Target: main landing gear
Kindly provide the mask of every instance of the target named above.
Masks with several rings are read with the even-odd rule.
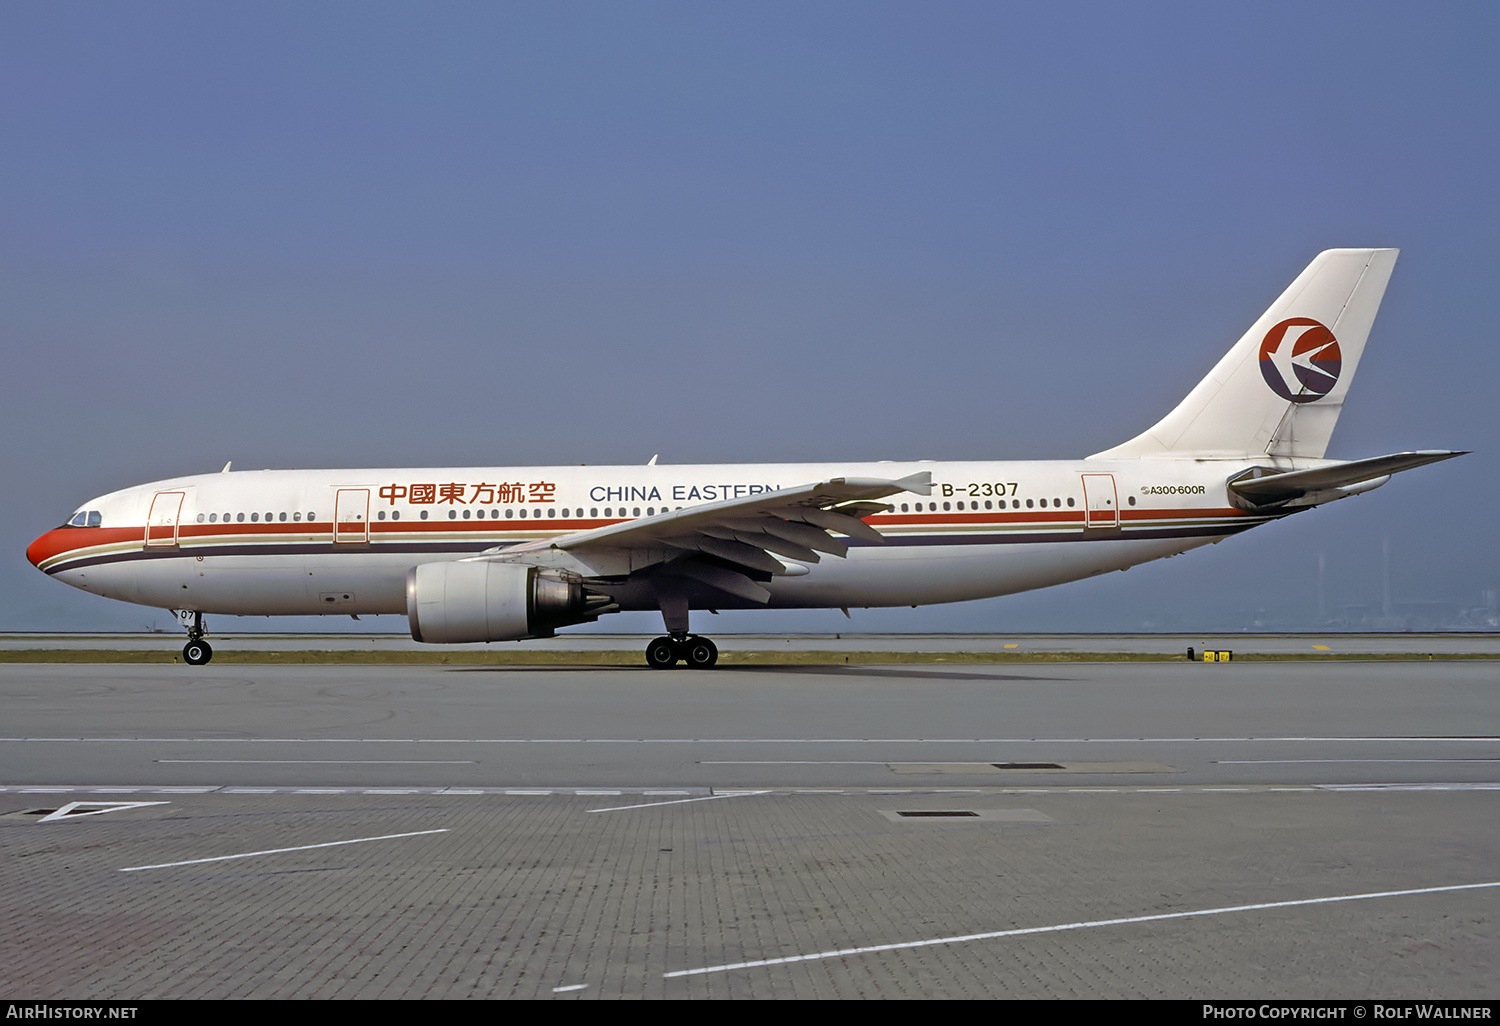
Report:
[[[681,661],[691,668],[707,669],[716,665],[719,650],[711,640],[689,633],[689,603],[687,593],[664,583],[657,594],[667,634],[655,639],[647,646],[646,655],[648,665],[655,669],[669,669]]]
[[[211,660],[213,653],[211,646],[203,639],[206,633],[201,612],[179,611],[177,615],[188,632],[188,641],[183,650],[184,661],[190,665],[198,666],[207,664]]]
[[[664,636],[654,639],[646,648],[646,658],[649,665],[656,669],[669,669],[681,660],[690,668],[710,668],[716,664],[718,656],[717,646],[709,639],[695,635],[678,637]]]

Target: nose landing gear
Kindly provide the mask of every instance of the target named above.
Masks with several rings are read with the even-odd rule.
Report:
[[[177,616],[188,632],[188,641],[182,652],[184,661],[190,665],[198,666],[207,664],[212,658],[213,652],[211,646],[203,639],[206,633],[201,612],[189,611],[178,611]]]

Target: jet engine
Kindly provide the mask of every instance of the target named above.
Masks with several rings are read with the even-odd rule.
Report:
[[[411,635],[417,642],[444,644],[519,640],[554,636],[554,628],[596,620],[599,615],[617,608],[610,596],[588,591],[579,580],[525,564],[484,561],[457,561],[419,564],[407,575],[407,609]]]

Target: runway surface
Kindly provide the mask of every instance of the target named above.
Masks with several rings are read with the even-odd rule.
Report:
[[[1454,632],[1341,632],[1307,633],[1235,632],[1199,634],[1136,633],[1126,634],[882,633],[712,634],[722,652],[799,652],[1046,653],[1142,653],[1182,656],[1188,647],[1227,649],[1243,654],[1308,656],[1409,653],[1500,657],[1500,633]],[[236,618],[215,618],[209,641],[222,652],[319,651],[392,653],[397,652],[489,652],[493,653],[623,651],[642,652],[654,635],[565,631],[554,638],[527,642],[433,646],[416,643],[405,631],[382,633],[284,633],[223,631]],[[0,632],[0,652],[19,650],[96,650],[176,652],[185,640],[181,632],[118,632],[90,634],[71,632]]]
[[[859,665],[661,671],[571,667],[0,665],[0,924],[0,991],[11,997],[994,997],[1495,998],[1500,948],[1500,662]]]

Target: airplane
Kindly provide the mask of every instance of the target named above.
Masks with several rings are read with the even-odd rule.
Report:
[[[1397,257],[1396,249],[1335,249],[1319,254],[1174,410],[1139,435],[1089,457],[1065,461],[668,465],[411,469],[224,471],[152,482],[94,498],[28,547],[27,558],[40,570],[85,592],[174,611],[188,632],[184,661],[199,666],[211,660],[203,615],[405,614],[416,641],[439,644],[531,640],[621,610],[660,611],[666,632],[646,646],[649,667],[712,667],[719,656],[713,641],[689,630],[693,610],[914,606],[994,597],[1078,580],[1183,552],[1310,508],[1379,487],[1397,472],[1465,454],[1424,449],[1344,462],[1324,456]]]

